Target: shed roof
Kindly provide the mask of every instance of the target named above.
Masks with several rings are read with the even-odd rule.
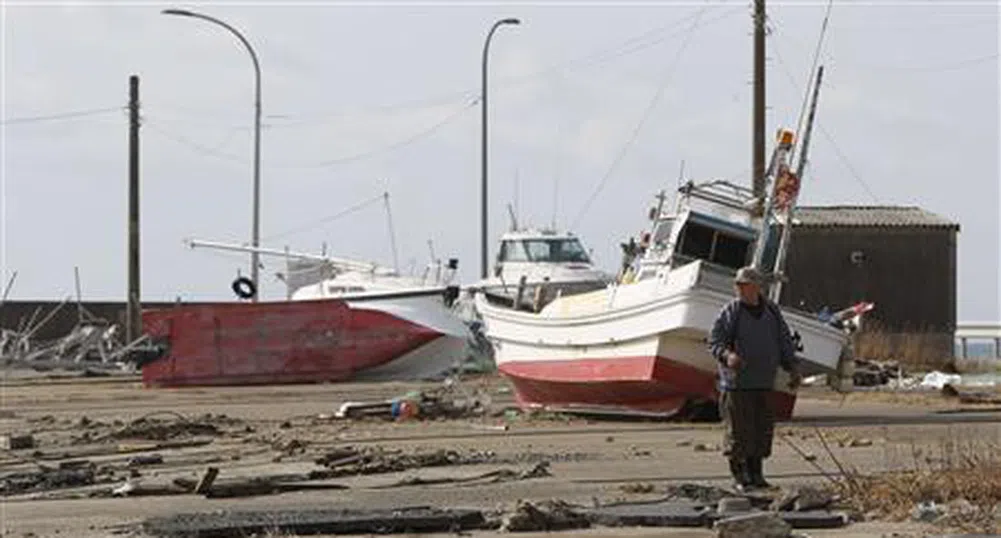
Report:
[[[920,228],[947,228],[959,231],[959,224],[950,220],[915,206],[802,206],[795,209],[794,226],[805,227],[897,227]]]

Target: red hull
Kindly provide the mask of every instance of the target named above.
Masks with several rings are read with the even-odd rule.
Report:
[[[523,361],[503,363],[497,368],[509,378],[514,386],[519,405],[527,407],[617,409],[642,413],[671,414],[677,411],[689,400],[717,399],[718,395],[716,376],[683,363],[662,357],[624,357],[612,359],[592,359],[553,361]],[[795,394],[773,391],[771,395],[773,407],[779,420],[788,420],[792,416],[796,398]]]
[[[341,300],[240,303],[183,306],[143,312],[143,329],[156,341],[167,342],[168,348],[164,355],[144,365],[142,369],[143,382],[147,386],[233,385],[340,381],[350,378],[355,372],[382,365],[442,335],[438,332],[377,310],[351,308]]]

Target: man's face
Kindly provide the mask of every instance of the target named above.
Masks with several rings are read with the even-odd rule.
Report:
[[[755,303],[757,300],[760,292],[760,288],[757,284],[751,283],[737,283],[735,286],[738,297],[745,303]]]

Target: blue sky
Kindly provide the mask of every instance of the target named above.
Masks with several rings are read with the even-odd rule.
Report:
[[[84,295],[95,299],[124,297],[126,282],[127,91],[129,74],[142,77],[142,285],[144,299],[227,299],[237,269],[247,273],[248,256],[187,249],[184,237],[247,243],[251,232],[252,67],[240,44],[222,29],[200,21],[159,15],[164,7],[190,8],[224,19],[245,33],[257,50],[263,70],[262,237],[266,246],[330,253],[391,264],[392,260],[385,208],[376,199],[388,189],[402,267],[427,263],[429,238],[441,256],[459,256],[462,279],[472,282],[479,274],[479,87],[481,46],[492,21],[515,15],[524,24],[498,30],[490,55],[491,242],[507,225],[505,204],[516,201],[521,220],[573,228],[607,269],[618,264],[618,242],[640,230],[656,191],[675,186],[681,160],[690,179],[726,178],[749,184],[751,121],[751,24],[749,1],[642,3],[501,2],[472,4],[370,3],[80,3],[6,2],[3,12],[1,268],[5,277],[18,270],[12,298],[58,298],[73,292],[73,266],[79,266]],[[822,50],[825,77],[801,204],[915,204],[959,222],[959,319],[999,319],[999,205],[998,8],[996,2],[835,2]],[[798,118],[827,2],[769,2],[767,133]],[[261,279],[266,297],[282,297],[281,261],[267,258]],[[94,113],[48,120],[31,118],[80,111]],[[362,205],[321,225],[309,225]]]

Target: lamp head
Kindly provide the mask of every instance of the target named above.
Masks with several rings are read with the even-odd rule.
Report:
[[[161,11],[161,14],[171,15],[186,16],[196,16],[193,12],[187,10],[179,9],[165,9]]]

